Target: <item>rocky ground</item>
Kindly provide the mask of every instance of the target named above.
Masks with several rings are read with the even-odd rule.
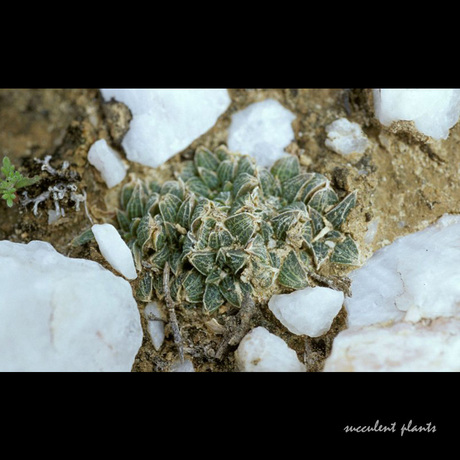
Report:
[[[460,128],[457,124],[446,141],[434,141],[420,136],[406,123],[395,124],[389,129],[383,128],[373,115],[371,90],[325,89],[290,89],[230,89],[232,105],[211,130],[199,138],[186,150],[155,171],[132,163],[129,172],[138,175],[172,175],[176,163],[190,157],[198,144],[213,148],[225,142],[232,114],[254,102],[270,97],[277,100],[298,116],[294,122],[295,139],[288,148],[289,152],[298,155],[302,164],[310,170],[322,173],[330,178],[335,189],[344,193],[358,189],[358,204],[348,219],[346,231],[350,232],[359,245],[362,263],[378,249],[392,242],[396,238],[425,228],[445,213],[460,213],[460,189],[458,179]],[[0,239],[26,243],[37,239],[49,242],[62,254],[95,260],[110,269],[93,242],[75,249],[70,242],[93,223],[102,223],[113,219],[118,200],[119,186],[109,192],[99,174],[87,161],[88,149],[96,139],[105,138],[123,154],[120,143],[132,117],[126,107],[117,103],[104,103],[97,89],[1,89],[0,94],[0,158],[7,156],[24,175],[42,174],[40,160],[51,154],[50,165],[57,170],[68,160],[74,183],[80,193],[87,193],[87,208],[76,209],[75,203],[69,200],[63,204],[65,216],[51,223],[47,214],[54,206],[51,200],[40,205],[36,216],[31,205],[24,206],[18,202],[11,208],[0,200]],[[198,310],[178,309],[178,317],[188,356],[192,360],[197,371],[234,371],[233,353],[227,353],[222,360],[216,359],[216,352],[222,339],[221,330]],[[343,308],[327,334],[317,339],[306,339],[292,335],[278,323],[266,306],[262,305],[252,321],[277,334],[294,349],[310,371],[321,371],[337,332],[346,327],[346,313]],[[326,126],[341,116],[359,123],[372,144],[364,154],[347,158],[325,147]],[[171,331],[166,327],[167,340],[160,353],[156,352],[146,332],[132,371],[147,372],[168,370],[177,357]],[[49,184],[48,180],[27,188],[28,196],[38,196]],[[139,304],[141,312],[145,305]]]

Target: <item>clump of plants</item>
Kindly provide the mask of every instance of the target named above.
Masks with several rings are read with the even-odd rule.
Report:
[[[291,155],[279,160],[269,169],[257,166],[251,157],[230,152],[224,145],[212,152],[205,148],[198,148],[192,161],[185,162],[176,180],[169,180],[162,184],[135,179],[121,190],[121,208],[116,212],[120,231],[132,250],[137,269],[141,274],[136,296],[142,301],[149,301],[154,297],[165,298],[164,269],[171,270],[166,294],[180,304],[201,306],[210,314],[226,303],[239,308],[247,295],[257,302],[267,301],[275,293],[288,292],[314,285],[319,278],[319,271],[323,264],[357,265],[359,256],[357,245],[341,228],[350,211],[356,204],[356,191],[340,199],[325,175],[304,171],[296,157]]]
[[[4,157],[2,163],[0,170],[3,176],[0,180],[0,192],[2,199],[6,201],[8,207],[12,207],[14,202],[18,198],[16,194],[17,190],[35,184],[40,180],[40,176],[35,176],[31,178],[23,176],[20,172],[16,170],[8,157]]]

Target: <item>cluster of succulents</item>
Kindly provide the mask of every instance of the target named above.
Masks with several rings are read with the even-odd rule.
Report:
[[[296,156],[289,155],[277,161],[270,169],[259,167],[251,157],[230,152],[224,145],[212,152],[205,148],[198,148],[192,161],[185,162],[176,180],[170,180],[160,184],[137,179],[124,186],[121,193],[121,208],[116,212],[121,233],[132,250],[137,269],[142,273],[137,291],[138,300],[149,301],[154,297],[164,298],[163,273],[167,261],[171,272],[169,289],[173,301],[188,305],[202,305],[207,312],[213,312],[225,303],[239,308],[246,292],[258,301],[266,301],[275,293],[292,291],[312,285],[309,274],[316,273],[326,261],[337,264],[356,265],[358,261],[358,248],[352,238],[340,230],[349,212],[356,205],[356,192],[351,193],[340,200],[327,178],[321,174],[303,171]]]

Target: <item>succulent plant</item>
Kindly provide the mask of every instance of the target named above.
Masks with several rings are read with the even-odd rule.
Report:
[[[274,293],[285,292],[304,288],[312,284],[309,274],[315,273],[326,262],[356,266],[358,259],[358,249],[352,238],[339,231],[349,212],[356,205],[356,191],[340,199],[324,175],[303,171],[296,156],[290,155],[278,160],[270,169],[259,167],[251,157],[230,152],[224,145],[212,152],[204,147],[197,148],[193,161],[185,162],[176,180],[169,180],[161,184],[136,179],[123,187],[121,194],[121,208],[116,212],[121,233],[132,250],[137,269],[142,273],[137,290],[137,298],[142,301],[149,301],[154,297],[163,298],[163,270],[167,261],[171,270],[170,293],[174,301],[190,305],[202,305],[207,312],[213,312],[226,303],[236,307],[241,306],[244,294],[249,293],[256,301],[267,301]]]

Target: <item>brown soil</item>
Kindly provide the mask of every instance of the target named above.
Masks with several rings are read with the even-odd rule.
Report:
[[[211,130],[198,139],[187,149],[156,170],[130,163],[130,173],[141,176],[171,176],[176,163],[190,157],[198,144],[213,148],[225,142],[232,114],[254,102],[273,97],[298,116],[294,122],[295,140],[287,150],[298,155],[303,165],[330,178],[335,189],[344,194],[358,189],[358,204],[349,216],[346,230],[351,233],[360,246],[362,263],[376,250],[392,242],[397,237],[423,229],[444,214],[460,212],[460,187],[457,179],[460,160],[460,123],[452,129],[446,141],[435,141],[420,135],[407,123],[396,124],[387,129],[381,126],[373,116],[371,91],[336,89],[231,89],[232,105]],[[131,119],[129,111],[120,103],[104,103],[97,89],[1,89],[0,94],[0,158],[7,156],[24,175],[44,174],[34,159],[52,155],[51,165],[58,169],[67,160],[75,174],[79,190],[87,193],[88,210],[76,211],[73,202],[66,203],[64,217],[49,225],[47,210],[54,209],[51,201],[40,204],[37,217],[33,214],[31,205],[25,207],[17,203],[10,209],[0,200],[0,239],[26,243],[32,240],[47,240],[62,254],[95,260],[110,270],[93,242],[78,248],[71,247],[71,241],[94,222],[101,223],[113,219],[121,185],[109,192],[97,172],[87,161],[87,150],[96,139],[104,138],[123,155],[120,143]],[[186,357],[192,361],[197,371],[234,371],[233,346],[221,361],[214,358],[222,338],[221,332],[202,311],[177,308],[178,320],[185,345]],[[266,306],[261,305],[250,324],[262,325],[282,338],[294,349],[310,371],[320,371],[336,334],[346,326],[346,311],[342,309],[329,332],[322,337],[308,340],[290,334],[273,316]],[[372,145],[363,155],[346,158],[325,147],[325,126],[342,116],[360,124]],[[139,372],[167,371],[178,357],[171,330],[166,326],[166,341],[159,353],[155,350],[146,331],[146,323],[143,314],[144,340],[132,369]],[[30,196],[36,196],[42,191],[46,180],[28,189]],[[367,229],[378,222],[377,231],[372,242],[366,235]],[[229,316],[221,315],[215,318],[223,327],[228,326]],[[145,305],[138,303],[141,313]],[[345,275],[346,271],[331,273]]]

